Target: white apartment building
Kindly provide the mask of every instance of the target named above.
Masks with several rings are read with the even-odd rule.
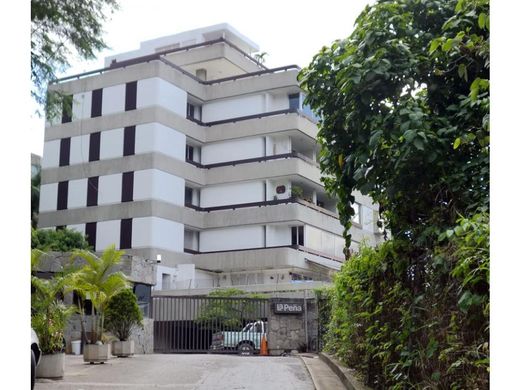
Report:
[[[329,280],[331,272],[338,270],[343,261],[344,241],[334,199],[328,197],[320,180],[316,118],[302,103],[304,98],[297,82],[298,67],[294,65],[269,70],[252,56],[260,48],[226,23],[140,43],[140,49],[106,58],[105,68],[60,80],[50,87],[68,95],[71,112],[46,124],[42,165],[39,228],[68,227],[84,233],[97,252],[113,243],[128,253],[153,260],[160,254],[155,290],[174,290],[254,286],[261,292],[274,285]],[[383,239],[376,225],[377,208],[368,197],[356,194],[357,213],[351,231],[354,250],[363,239],[373,244]]]

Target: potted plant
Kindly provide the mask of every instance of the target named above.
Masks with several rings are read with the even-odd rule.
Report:
[[[31,325],[37,334],[42,355],[36,370],[36,376],[44,378],[61,378],[64,374],[64,354],[65,347],[64,338],[64,334],[69,318],[74,313],[74,308],[70,306],[66,306],[59,297],[63,294],[71,280],[72,274],[57,274],[50,279],[42,279],[32,275],[31,280],[32,293],[31,296]],[[31,252],[31,268],[33,272],[37,269],[40,257],[45,253],[33,248]]]
[[[112,354],[119,357],[133,356],[135,347],[134,340],[129,340],[132,330],[139,326],[142,327],[142,321],[143,317],[137,302],[137,298],[131,289],[126,289],[115,295],[109,302],[106,311],[106,328],[120,340],[112,342]]]
[[[111,298],[123,290],[128,288],[129,284],[125,275],[120,271],[115,272],[115,268],[119,263],[124,251],[116,250],[114,244],[105,250],[100,257],[89,251],[85,250],[77,250],[73,252],[71,259],[81,258],[86,261],[86,264],[76,272],[73,282],[73,287],[79,294],[83,300],[90,299],[92,303],[93,310],[91,318],[91,327],[90,338],[86,340],[83,350],[83,360],[92,364],[96,362],[103,363],[108,360],[110,352],[110,343],[103,343],[104,329],[105,312],[107,305]],[[84,318],[84,305],[79,305],[81,317]]]

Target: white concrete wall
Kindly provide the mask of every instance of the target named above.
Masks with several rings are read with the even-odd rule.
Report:
[[[209,229],[200,232],[200,252],[251,248],[260,247],[264,247],[264,225],[257,225],[255,226],[244,226],[220,229]]]
[[[122,187],[122,174],[118,173],[99,177],[98,200],[98,205],[121,203]]]
[[[74,225],[67,225],[67,228],[71,230],[73,230],[80,233],[84,235],[85,233],[85,224],[76,224]]]
[[[49,184],[44,184],[40,186],[40,201],[39,210],[40,212],[51,211],[57,211],[57,203],[58,183],[51,183]]]
[[[186,136],[183,134],[173,129],[158,123],[149,123],[141,125],[136,125],[135,154],[139,154],[153,152],[159,152],[182,161],[185,161]]]
[[[257,114],[265,112],[265,98],[263,94],[242,96],[236,98],[216,100],[209,102],[203,105],[202,112],[203,122],[208,122],[231,118]]]
[[[162,265],[157,265],[156,268],[157,275],[156,280],[156,285],[152,288],[155,290],[160,290],[168,288],[166,287],[168,286],[164,286],[163,281],[163,275],[166,274],[168,279],[169,279],[170,289],[173,284],[173,280],[175,279],[177,271],[177,267],[169,267]]]
[[[360,214],[362,226],[363,230],[368,230],[366,231],[374,232],[375,228],[374,213],[374,209],[366,206],[362,204]]]
[[[110,220],[108,221],[103,221],[97,222],[96,231],[96,251],[102,251],[106,249],[110,245],[114,244],[116,248],[119,248],[120,238],[120,232],[121,220]]]
[[[139,108],[156,105],[162,106],[169,110],[170,110],[183,117],[186,117],[187,97],[187,92],[164,80],[155,77],[137,81],[137,101],[136,107]]]
[[[270,93],[269,96],[268,100],[267,111],[270,111],[285,110],[289,108],[289,103],[288,94],[284,93],[282,94],[278,94]]]
[[[109,130],[101,132],[100,147],[100,160],[121,157],[123,156],[124,130],[122,127],[117,129]]]
[[[41,167],[44,168],[56,167],[59,166],[60,148],[60,140],[45,141],[43,149],[43,154],[41,162]]]
[[[264,201],[264,181],[256,181],[254,182],[246,182],[201,188],[200,193],[200,207],[210,207],[235,204]]]
[[[292,153],[292,144],[291,140],[289,136],[281,136],[277,137],[272,137],[273,151],[273,155]]]
[[[184,206],[185,180],[176,176],[172,175],[160,170],[154,169],[134,171],[134,190],[133,197],[134,201],[149,199],[159,199],[174,204]]]
[[[276,246],[291,245],[292,241],[292,235],[291,226],[279,225],[266,225],[266,239],[267,241],[266,246],[269,247]]]
[[[133,218],[132,235],[132,248],[136,248],[151,247],[179,252],[183,252],[184,236],[184,226],[183,224],[156,217]]]
[[[87,197],[87,179],[81,179],[77,180],[70,180],[68,184],[68,201],[67,208],[69,209],[82,207],[86,207]]]
[[[108,87],[103,88],[102,107],[102,116],[111,114],[125,111],[125,104],[126,84],[119,85]]]
[[[85,92],[81,92],[73,95],[73,107],[72,112],[73,110],[72,121],[79,120],[92,117],[91,115],[92,91],[87,91]]]
[[[264,138],[250,138],[248,139],[241,139],[232,141],[213,143],[202,146],[201,150],[202,164],[209,164],[243,159],[260,157],[264,156]]]
[[[70,165],[85,163],[89,163],[89,151],[90,135],[83,135],[81,136],[71,137],[70,150]]]
[[[343,254],[343,248],[345,244],[344,237],[330,233],[308,225],[305,225],[304,230],[304,246],[319,251],[332,255],[341,257]]]

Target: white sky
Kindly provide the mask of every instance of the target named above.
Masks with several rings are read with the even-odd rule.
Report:
[[[102,68],[104,57],[118,53],[138,49],[140,42],[197,28],[222,23],[228,23],[260,46],[260,51],[267,51],[265,66],[273,67],[296,64],[302,67],[308,65],[314,55],[325,45],[329,46],[335,39],[345,38],[352,32],[355,19],[366,5],[374,2],[370,0],[324,0],[320,1],[268,0],[253,2],[230,0],[214,1],[202,0],[198,1],[138,0],[120,0],[121,5],[120,10],[115,12],[105,27],[104,39],[110,48],[99,53],[97,59],[92,61],[71,61],[72,67],[63,75],[69,75]],[[33,114],[30,124],[30,151],[42,156],[43,146],[44,121]]]

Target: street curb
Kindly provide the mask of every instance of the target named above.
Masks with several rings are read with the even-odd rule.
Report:
[[[320,352],[319,355],[320,359],[324,361],[332,370],[339,378],[345,387],[349,390],[373,390],[366,386],[361,383],[355,378],[353,374],[354,370],[347,368],[344,366],[332,356],[324,352]]]
[[[316,386],[316,382],[314,377],[313,376],[306,363],[301,354],[297,354],[298,357],[302,362],[305,367],[305,368],[311,379],[313,384],[314,390],[318,390]]]

